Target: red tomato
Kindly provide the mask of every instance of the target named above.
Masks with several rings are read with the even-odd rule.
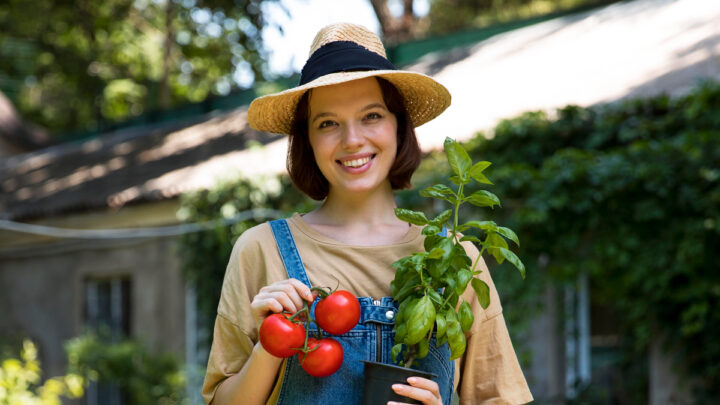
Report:
[[[343,359],[343,349],[340,343],[334,339],[330,338],[317,339],[313,338],[308,338],[308,348],[313,350],[306,353],[301,352],[297,354],[302,368],[309,374],[316,377],[326,377],[336,372],[341,366]]]
[[[315,309],[315,319],[321,328],[331,334],[337,335],[341,335],[351,330],[359,322],[361,311],[359,301],[351,292],[340,290],[331,294],[317,303]]]
[[[262,323],[259,330],[259,339],[264,349],[271,354],[277,357],[291,357],[299,351],[294,348],[302,348],[304,343],[306,334],[304,325],[294,323],[289,320],[282,314],[276,313],[265,318]]]

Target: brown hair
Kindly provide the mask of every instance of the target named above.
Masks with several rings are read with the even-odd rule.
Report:
[[[328,196],[329,184],[317,165],[308,135],[309,91],[300,98],[293,117],[290,134],[286,166],[292,181],[299,189],[315,200],[321,200]],[[412,123],[408,116],[402,96],[390,82],[380,77],[375,77],[379,84],[383,96],[383,100],[389,111],[395,115],[397,122],[397,150],[395,160],[388,174],[392,190],[410,188],[412,175],[419,165],[422,156]]]

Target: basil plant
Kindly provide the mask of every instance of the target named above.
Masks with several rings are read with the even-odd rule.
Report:
[[[482,272],[477,268],[479,260],[486,251],[500,263],[507,259],[525,276],[525,268],[519,258],[508,248],[507,239],[519,245],[518,237],[511,229],[499,226],[494,222],[473,220],[458,224],[458,211],[463,204],[469,203],[476,206],[492,208],[501,204],[497,196],[485,190],[475,191],[466,196],[466,187],[471,183],[493,184],[482,172],[492,163],[483,160],[474,164],[465,149],[451,138],[446,138],[443,148],[452,171],[448,184],[436,184],[419,192],[421,196],[442,200],[452,206],[431,220],[422,212],[399,208],[394,209],[396,216],[405,221],[423,227],[425,252],[411,254],[393,263],[396,273],[391,285],[391,294],[400,305],[394,328],[395,340],[391,353],[393,362],[409,368],[415,360],[425,357],[428,353],[431,337],[436,331],[436,343],[438,347],[448,341],[451,352],[450,360],[458,359],[466,350],[465,332],[469,331],[474,319],[470,304],[461,298],[469,283],[483,309],[490,304],[489,286],[476,276]],[[465,240],[474,243],[480,252],[475,263],[470,259],[461,245]],[[443,237],[444,227],[448,230]]]

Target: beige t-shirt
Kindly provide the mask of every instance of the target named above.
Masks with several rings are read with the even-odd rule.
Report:
[[[207,403],[211,402],[217,387],[224,379],[240,371],[250,355],[258,337],[250,306],[251,301],[262,287],[288,278],[269,224],[265,223],[245,231],[235,243],[226,271],[214,329],[214,337],[202,392]],[[459,395],[461,404],[489,403],[494,404],[520,404],[532,401],[532,397],[517,359],[503,318],[500,300],[485,263],[481,260],[478,267],[484,271],[478,276],[490,286],[491,305],[483,311],[470,287],[462,297],[470,303],[476,320],[467,335],[467,347],[464,356],[456,360],[455,387]],[[393,244],[381,246],[351,246],[319,234],[296,213],[287,221],[312,285],[334,287],[339,283],[339,288],[350,291],[358,296],[368,296],[377,299],[390,295],[390,283],[394,277],[394,270],[390,264],[411,253],[424,251],[421,227],[412,225],[403,239]],[[479,252],[472,244],[466,243],[466,252],[474,262]]]

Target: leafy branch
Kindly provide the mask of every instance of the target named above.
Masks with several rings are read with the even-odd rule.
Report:
[[[519,246],[519,240],[511,229],[499,226],[494,221],[479,221],[475,220],[459,223],[459,211],[462,205],[468,203],[476,206],[493,208],[500,205],[499,197],[488,191],[480,190],[466,195],[466,186],[472,183],[493,185],[483,172],[491,163],[483,160],[474,164],[465,149],[452,139],[446,138],[444,145],[445,153],[453,173],[449,178],[450,184],[436,184],[421,191],[420,196],[441,200],[453,206],[429,220],[423,212],[399,208],[394,209],[396,216],[404,221],[423,227],[422,234],[426,236],[424,243],[425,252],[411,254],[393,263],[396,273],[395,278],[391,283],[391,293],[399,305],[395,326],[395,344],[391,351],[393,362],[398,363],[398,357],[402,354],[401,364],[409,368],[415,360],[425,357],[428,353],[430,342],[434,331],[438,348],[448,341],[451,352],[450,360],[458,358],[465,352],[466,346],[465,332],[469,331],[474,321],[470,303],[460,298],[470,283],[480,304],[485,309],[490,305],[490,288],[484,281],[477,277],[482,271],[476,269],[483,253],[488,252],[500,263],[507,259],[525,276],[525,269],[520,259],[509,249],[506,238]],[[474,263],[467,254],[461,243],[468,241],[479,246],[479,253]]]

